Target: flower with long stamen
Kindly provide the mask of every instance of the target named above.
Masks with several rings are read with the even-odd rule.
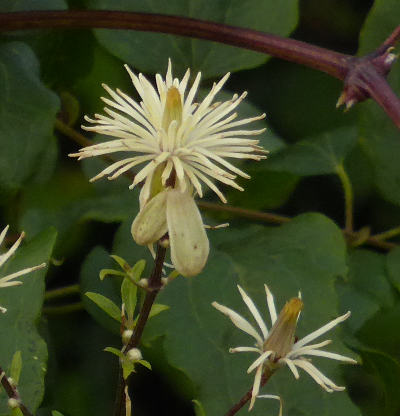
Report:
[[[37,266],[27,268],[0,278],[0,288],[12,286],[21,285],[23,282],[15,280],[15,279],[21,276],[42,268],[47,264],[43,263]],[[15,253],[25,235],[23,231],[19,237],[8,251],[0,255],[0,267],[4,265],[7,260]],[[0,234],[0,246],[1,246],[5,238],[7,232],[9,228],[8,224]],[[8,310],[5,308],[0,306],[0,312],[4,313]]]
[[[317,369],[309,357],[317,356],[354,364],[358,363],[354,359],[334,353],[320,349],[329,344],[332,340],[327,340],[314,344],[309,344],[340,323],[349,318],[350,312],[340,316],[299,340],[296,340],[295,331],[303,304],[300,293],[298,298],[293,298],[287,302],[278,316],[276,310],[273,295],[265,284],[267,303],[271,321],[271,329],[269,330],[253,301],[239,285],[238,289],[244,302],[253,316],[258,326],[254,326],[236,312],[229,308],[216,302],[211,303],[215,308],[230,318],[234,325],[251,336],[256,340],[255,346],[230,348],[230,352],[255,352],[260,355],[249,367],[247,371],[249,373],[256,370],[249,410],[253,407],[256,397],[269,397],[267,396],[258,396],[263,372],[267,369],[272,372],[284,365],[288,366],[296,379],[300,377],[298,368],[302,369],[310,375],[316,383],[328,392],[341,391],[346,388],[337,385]]]
[[[86,147],[70,155],[80,159],[120,152],[125,153],[127,157],[113,163],[90,180],[94,181],[105,176],[113,180],[130,169],[140,166],[129,188],[144,183],[139,196],[141,209],[132,226],[132,235],[137,244],[150,245],[168,233],[171,247],[171,259],[178,271],[187,276],[195,275],[201,271],[208,257],[208,240],[204,230],[200,214],[193,200],[195,192],[202,198],[204,184],[214,191],[223,202],[228,202],[216,183],[220,183],[243,190],[234,180],[238,176],[249,178],[246,173],[229,162],[227,158],[262,160],[267,153],[252,136],[261,134],[265,129],[254,130],[242,128],[248,124],[264,118],[265,114],[249,118],[239,119],[236,110],[247,94],[234,94],[230,100],[223,102],[215,102],[215,97],[228,79],[229,73],[224,76],[198,104],[195,100],[201,77],[199,72],[189,88],[190,69],[181,80],[173,77],[170,60],[165,78],[156,74],[156,88],[141,74],[135,75],[127,65],[125,67],[141,100],[137,102],[119,89],[115,90],[103,85],[110,98],[102,98],[106,105],[105,115],[97,114],[93,118],[85,117],[88,125],[81,128],[112,137],[112,140]]]

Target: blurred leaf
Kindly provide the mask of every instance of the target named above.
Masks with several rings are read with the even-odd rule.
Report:
[[[366,19],[360,34],[360,40],[359,55],[367,54],[380,45],[391,33],[399,24],[400,4],[397,0],[375,0]]]
[[[372,164],[376,185],[384,199],[400,206],[400,165],[397,156],[400,150],[399,130],[379,106],[375,102],[369,101],[360,106],[361,111],[360,128],[362,145]],[[396,0],[376,0],[368,16],[361,33],[359,54],[369,53],[389,36],[399,23],[398,18],[400,11],[400,3]],[[400,68],[399,63],[394,63],[388,79],[396,94],[400,95]]]
[[[398,304],[389,309],[387,308],[383,308],[379,311],[370,319],[369,319],[357,333],[357,338],[366,346],[375,350],[388,354],[395,359],[400,360],[400,331],[397,330],[398,326],[398,322],[400,322],[400,304]]]
[[[386,265],[388,273],[389,278],[394,287],[396,288],[399,293],[400,291],[400,247],[396,247],[388,253],[387,257],[387,261]]]
[[[121,322],[121,311],[119,307],[112,301],[106,297],[100,294],[92,292],[86,292],[85,295],[111,317],[119,322]]]
[[[149,340],[161,334],[165,335],[165,349],[170,364],[185,371],[196,387],[196,399],[201,401],[207,414],[217,415],[227,411],[251,386],[254,378],[246,374],[246,369],[253,358],[247,354],[228,355],[228,348],[234,346],[251,344],[249,337],[234,328],[231,322],[211,307],[211,302],[215,300],[247,316],[248,312],[235,287],[235,283],[240,283],[259,307],[261,313],[266,317],[266,305],[263,284],[267,282],[274,294],[278,308],[301,290],[305,305],[304,313],[300,319],[298,333],[300,337],[318,328],[339,314],[334,284],[337,277],[346,275],[346,250],[341,231],[327,218],[318,214],[305,214],[278,228],[250,227],[241,235],[239,231],[227,229],[223,241],[218,245],[226,254],[213,250],[206,268],[200,276],[192,279],[177,279],[160,293],[159,300],[169,305],[171,310],[149,323],[145,337]],[[353,406],[345,392],[329,395],[304,374],[300,383],[291,376],[288,368],[276,374],[263,392],[282,394],[286,414],[359,415],[359,411]],[[340,378],[337,372],[338,364],[321,359],[321,370],[340,384]],[[254,415],[262,415],[276,410],[273,402],[258,400],[255,406]],[[352,355],[339,341],[336,330],[328,335],[334,342],[334,351]]]
[[[348,153],[352,150],[357,140],[357,133],[355,129],[351,127],[346,127],[329,131],[309,139],[302,140],[284,149],[277,154],[272,156],[268,164],[268,168],[272,170],[288,172],[302,176],[315,175],[319,175],[335,173],[337,169],[343,162]]]
[[[361,408],[363,415],[368,416],[398,416],[400,409],[400,397],[398,393],[398,386],[400,382],[400,363],[384,353],[372,350],[361,350],[360,354],[362,358],[363,366],[352,369],[354,381],[358,384],[353,386],[359,389],[358,397],[353,393],[356,402]]]
[[[94,292],[103,296],[111,300],[115,305],[120,304],[120,279],[106,279],[100,282],[99,275],[100,270],[113,264],[108,252],[100,247],[95,247],[86,258],[82,267],[80,277],[80,288],[82,296],[82,300],[87,311],[97,322],[110,331],[117,334],[120,334],[120,325],[113,319],[85,296],[83,294],[87,292]],[[119,310],[119,317],[118,322],[121,318]]]
[[[352,311],[352,318],[348,320],[347,325],[353,333],[358,330],[376,313],[382,308],[391,308],[395,305],[396,299],[394,292],[389,282],[385,266],[386,259],[385,255],[362,249],[357,249],[350,254],[348,263],[349,267],[348,277],[343,281],[339,281],[336,286],[339,294],[341,308]]]
[[[13,356],[11,363],[10,374],[11,377],[14,381],[16,385],[18,385],[21,372],[22,368],[22,360],[21,351],[16,351]]]
[[[265,55],[242,49],[230,47],[222,44],[164,34],[146,33],[136,31],[96,30],[96,35],[100,42],[113,54],[134,67],[146,72],[162,72],[166,67],[168,58],[172,59],[176,73],[181,74],[189,67],[196,72],[200,70],[206,78],[218,76],[229,71],[235,71],[260,65],[267,59]],[[298,17],[296,0],[281,0],[278,4],[270,0],[266,1],[250,0],[222,0],[211,2],[204,0],[193,2],[178,0],[169,1],[157,0],[150,2],[131,2],[127,0],[88,0],[89,8],[158,13],[189,17],[255,29],[282,35],[288,35],[295,27]]]
[[[199,400],[192,400],[192,401],[194,405],[195,415],[198,416],[206,416],[206,414],[204,408],[202,404]]]
[[[39,64],[31,49],[25,44],[18,42],[11,42],[0,45],[0,63],[2,70],[0,78],[0,193],[11,193],[17,191],[37,171],[39,162],[46,151],[51,140],[55,117],[59,107],[59,101],[57,96],[42,84],[39,78]]]
[[[44,388],[44,378],[46,373],[47,349],[45,342],[39,335],[36,325],[41,312],[44,294],[44,279],[46,272],[44,268],[22,277],[23,285],[0,289],[0,304],[8,309],[7,313],[1,316],[0,335],[0,356],[2,368],[8,368],[16,351],[20,351],[23,365],[19,381],[19,392],[24,403],[28,403],[30,411],[35,412],[43,398]],[[41,233],[27,244],[19,248],[16,254],[1,270],[1,275],[9,274],[44,262],[48,264],[56,238],[56,233],[52,228]],[[0,415],[4,416],[9,414],[6,395],[0,395]]]
[[[55,410],[53,411],[52,412],[52,416],[63,416],[62,413],[59,412]]]

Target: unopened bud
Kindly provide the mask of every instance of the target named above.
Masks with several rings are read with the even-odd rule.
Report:
[[[8,405],[10,409],[14,409],[19,408],[20,404],[19,400],[18,400],[14,398],[9,398],[8,401]]]
[[[127,329],[123,331],[122,336],[122,341],[124,345],[128,344],[133,334],[133,330],[129,329]]]
[[[145,289],[148,288],[148,280],[147,278],[143,278],[139,280],[137,284],[141,287]]]
[[[129,361],[134,362],[138,361],[142,359],[142,355],[140,350],[137,348],[133,348],[129,350],[126,355]]]
[[[12,377],[8,377],[7,379],[9,384],[13,387],[15,388],[17,385],[15,382],[15,381]]]

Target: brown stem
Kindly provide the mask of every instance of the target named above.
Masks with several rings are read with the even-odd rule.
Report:
[[[254,30],[195,19],[176,16],[103,10],[69,10],[67,11],[39,11],[0,13],[0,31],[11,31],[25,29],[56,28],[93,28],[124,29],[167,33],[183,36],[215,41],[272,55],[276,57],[308,66],[327,73],[336,78],[343,79],[347,71],[347,61],[348,55],[343,54],[295,40]]]
[[[19,408],[23,414],[25,416],[34,416],[21,401],[21,399],[18,391],[17,388],[10,383],[3,369],[0,366],[0,372],[1,384],[9,398],[17,400],[19,403]]]
[[[345,81],[345,86],[339,103],[345,104],[348,109],[355,103],[371,97],[380,104],[396,124],[400,128],[400,103],[390,88],[386,87],[379,91],[380,86],[373,83],[373,73],[369,74],[359,62],[366,62],[376,68],[382,78],[386,77],[392,64],[384,61],[389,49],[400,37],[400,26],[372,53],[364,57],[353,57],[303,42],[259,31],[211,22],[176,16],[103,10],[68,10],[66,11],[39,11],[0,13],[0,31],[9,31],[25,29],[56,28],[96,28],[119,29],[159,32],[214,41],[260,52],[303,65],[325,72],[332,76]],[[359,88],[358,83],[360,74],[367,80],[368,88]]]
[[[252,388],[250,388],[235,405],[230,408],[225,414],[225,416],[232,416],[236,414],[251,398],[252,392]],[[267,382],[270,378],[272,376],[273,372],[267,368],[264,373],[261,379],[260,387],[263,387]]]
[[[161,280],[163,265],[167,249],[158,244],[154,268],[148,282],[148,288],[140,313],[138,320],[131,338],[123,350],[124,353],[138,346],[151,310],[157,295],[162,287]],[[114,410],[114,416],[125,416],[125,390],[126,382],[122,376],[122,372],[120,371],[115,403]]]

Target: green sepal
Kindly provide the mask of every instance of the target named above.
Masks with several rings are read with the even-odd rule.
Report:
[[[85,295],[91,300],[95,303],[106,313],[111,317],[119,322],[121,322],[121,311],[119,307],[112,301],[106,297],[100,294],[92,292],[86,292]]]

